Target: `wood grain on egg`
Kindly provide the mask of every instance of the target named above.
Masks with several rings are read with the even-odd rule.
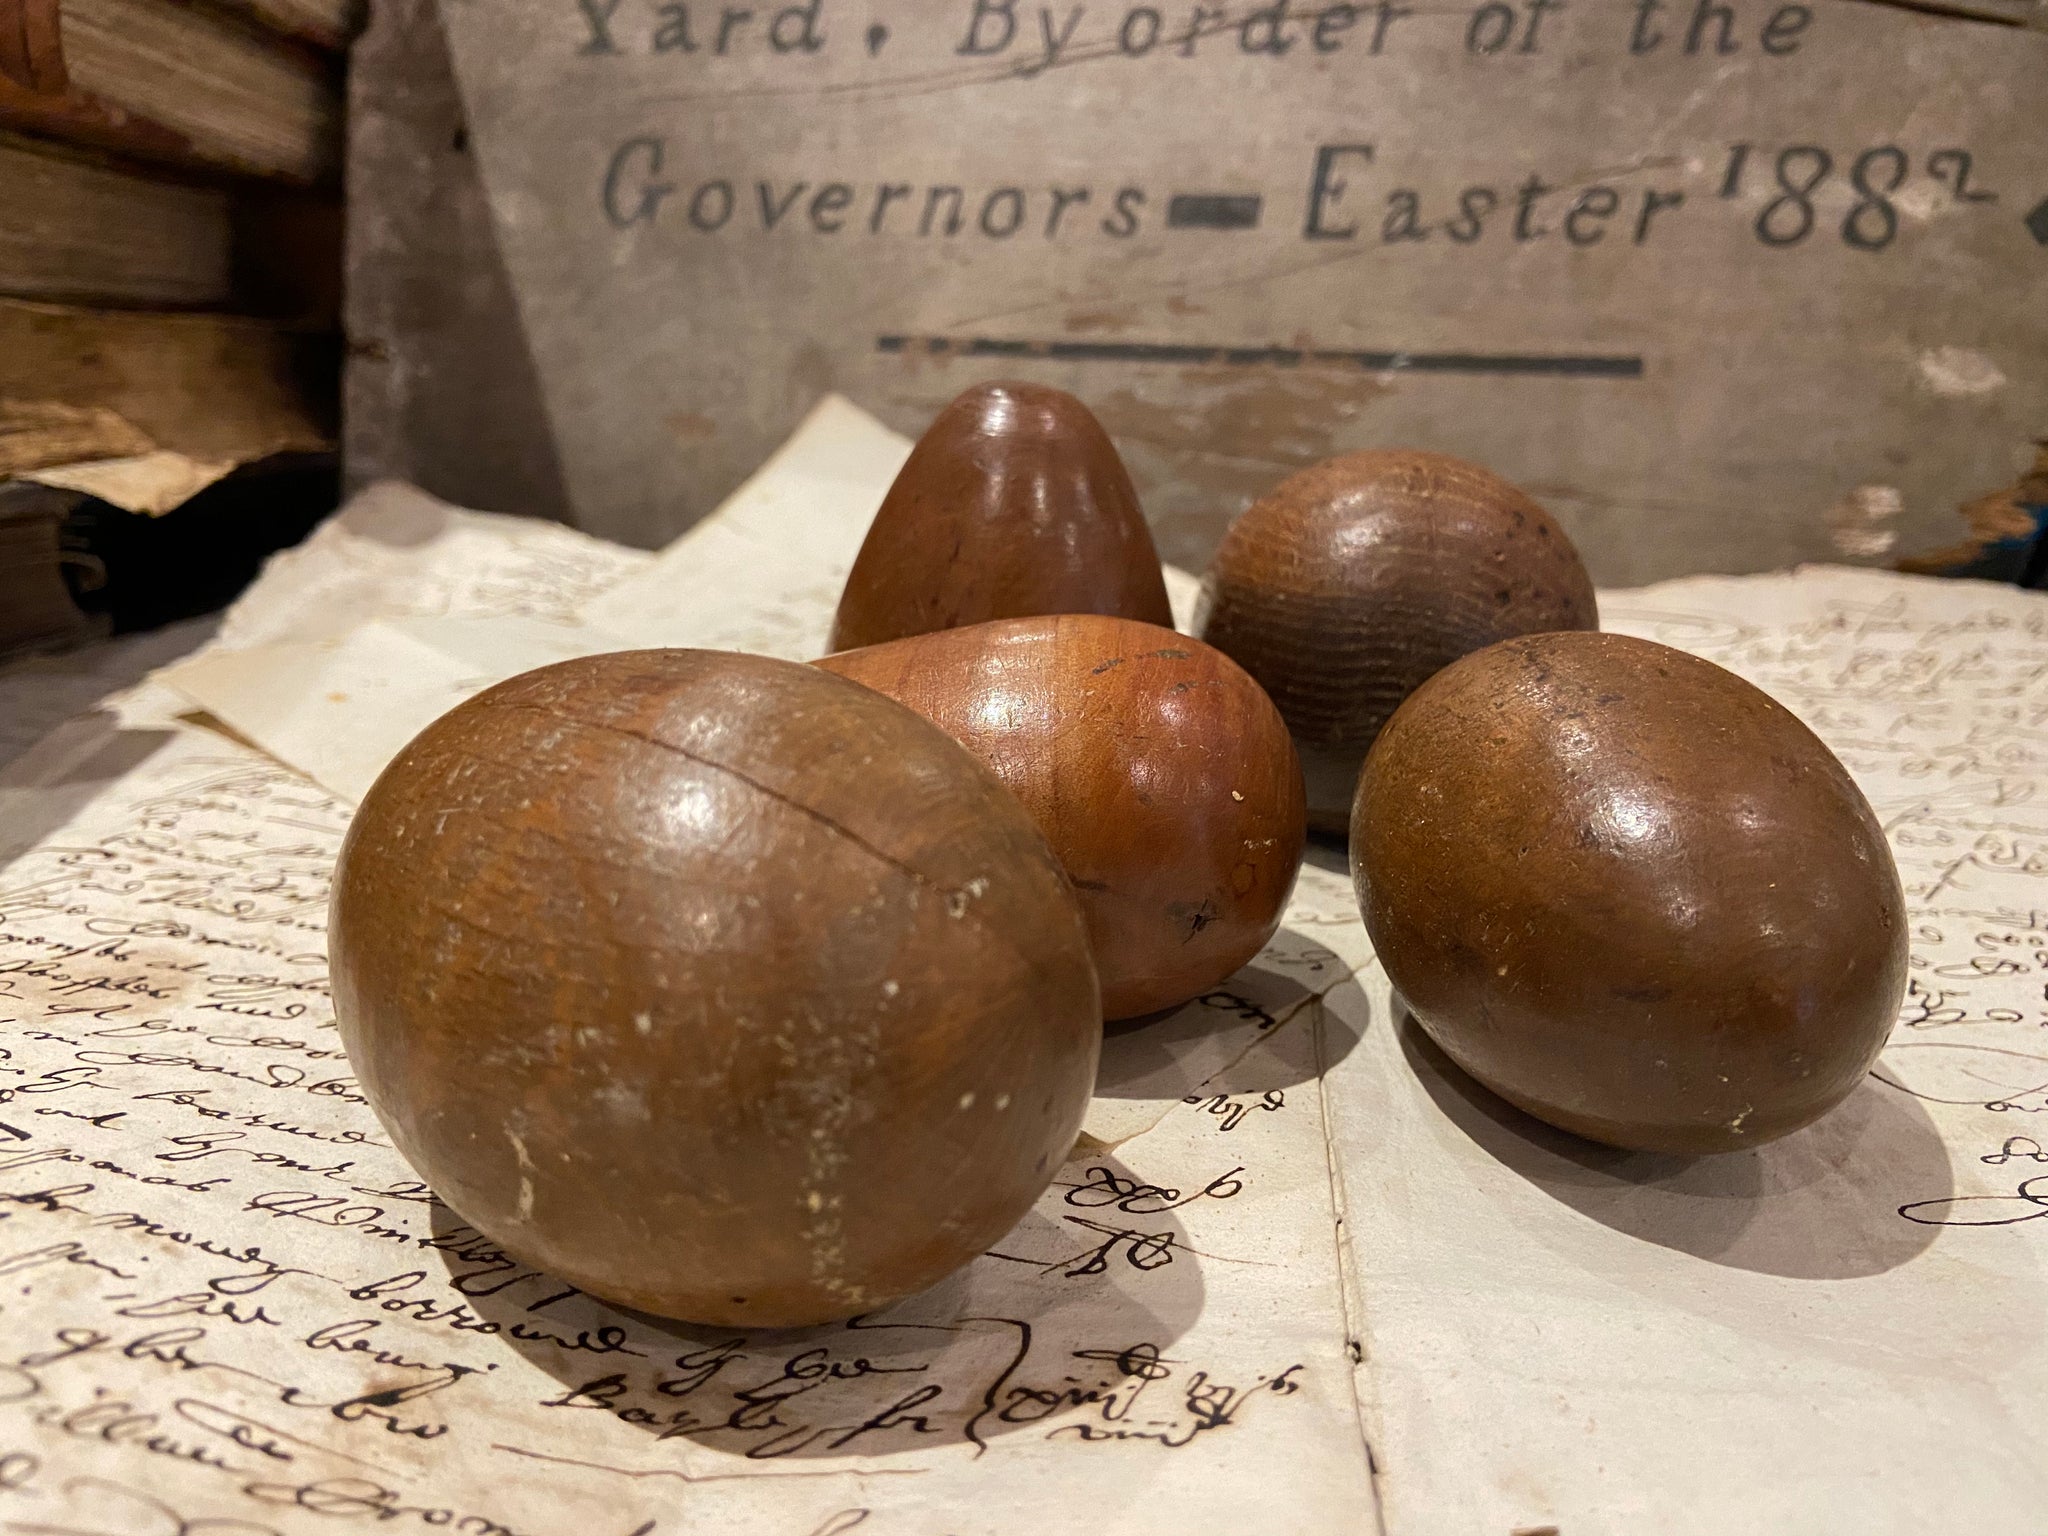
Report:
[[[833,625],[830,648],[837,651],[1000,618],[1070,612],[1110,614],[1171,626],[1161,565],[1128,473],[1110,439],[1087,407],[1065,392],[1030,384],[994,383],[970,388],[945,407],[916,444],[878,511],[849,575]]]
[[[1807,1125],[1856,1089],[1891,1031],[1906,980],[1906,908],[1881,827],[1849,774],[1810,730],[1762,691],[1708,662],[1641,639],[1565,632],[1511,640],[1461,660],[1425,684],[1394,714],[1364,766],[1352,826],[1352,862],[1361,908],[1378,957],[1419,1023],[1457,1064],[1515,1104],[1561,1128],[1623,1147],[1690,1154],[1754,1146]]]
[[[1459,656],[1517,634],[1597,627],[1594,588],[1572,544],[1547,512],[1514,486],[1484,469],[1443,454],[1383,449],[1336,457],[1291,476],[1245,512],[1229,530],[1206,577],[1196,633],[1234,658],[1268,690],[1297,739],[1307,778],[1311,827],[1326,833],[1345,832],[1359,765],[1385,720],[1416,686]]]
[[[460,706],[423,731],[382,774],[354,819],[336,873],[329,943],[338,1020],[355,1072],[395,1143],[450,1206],[518,1257],[599,1297],[666,1316],[733,1327],[806,1325],[871,1310],[930,1285],[998,1239],[1043,1191],[1072,1145],[1092,1086],[1100,1038],[1098,993],[1081,915],[1058,863],[1021,807],[975,758],[925,720],[875,693],[806,666],[728,654],[657,650],[596,656],[520,675]]]
[[[1211,647],[1154,625],[1090,615],[1004,620],[831,656],[818,664],[896,698],[937,723],[985,762],[1030,812],[1071,876],[1090,926],[1107,1018],[1131,1017],[1184,1002],[1212,988],[1254,957],[1275,931],[1298,872],[1304,837],[1303,787],[1296,755],[1278,711],[1244,671]]]

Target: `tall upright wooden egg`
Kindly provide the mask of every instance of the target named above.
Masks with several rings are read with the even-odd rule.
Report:
[[[1104,429],[1081,401],[1059,390],[1023,383],[990,383],[969,388],[945,407],[913,449],[877,513],[848,578],[834,621],[829,648],[839,651],[990,620],[1058,613],[1100,613],[1172,627],[1161,566],[1127,470]]]

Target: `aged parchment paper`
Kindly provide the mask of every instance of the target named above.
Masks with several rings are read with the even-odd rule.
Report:
[[[1039,1208],[992,1253],[924,1297],[848,1326],[772,1336],[689,1329],[618,1313],[519,1265],[438,1202],[386,1145],[339,1052],[325,990],[324,889],[350,805],[276,760],[186,716],[194,700],[155,683],[118,702],[128,764],[0,878],[0,1530],[251,1536],[342,1528],[654,1536],[654,1532],[1172,1530],[1202,1523],[1373,1531],[1378,1525],[1342,1323],[1341,1264],[1319,1075],[1355,1038],[1330,1033],[1318,999],[1346,976],[1326,948],[1289,928],[1251,968],[1162,1025],[1114,1033],[1084,1139]],[[289,701],[310,693],[364,721],[454,672],[591,643],[572,610],[643,564],[552,528],[479,518],[388,487],[267,574],[189,674],[246,701],[260,684],[279,704],[246,726],[298,746],[352,728],[347,714],[301,716]],[[801,601],[758,619],[763,641],[788,648],[822,613]],[[350,662],[386,656],[362,637],[422,637],[377,678]],[[802,583],[800,551],[763,553]]]
[[[1704,654],[1763,685],[1826,738],[1869,795],[1897,856],[1912,915],[1911,985],[1893,1041],[1862,1089],[1817,1126],[1755,1151],[1695,1161],[1607,1151],[1550,1131],[1472,1085],[1428,1046],[1369,962],[1331,1004],[1368,1042],[1329,1074],[1363,1358],[1360,1369],[1389,1531],[1405,1536],[1557,1528],[1570,1536],[1748,1532],[2021,1534],[2042,1528],[2039,1445],[2048,1405],[2048,886],[2048,599],[1996,585],[1812,568],[1792,575],[1683,581],[1602,596],[1603,624]],[[1333,951],[1366,962],[1361,925],[1315,929]]]
[[[1548,1132],[1456,1077],[1404,1023],[1370,957],[1339,853],[1314,850],[1277,943],[1226,988],[1163,1022],[1113,1031],[1087,1137],[1039,1211],[966,1275],[868,1326],[787,1339],[698,1334],[612,1313],[520,1268],[432,1200],[387,1149],[334,1052],[318,921],[345,802],[271,759],[179,718],[193,703],[156,684],[114,704],[137,748],[77,815],[0,874],[0,1195],[0,1363],[0,1520],[99,1533],[361,1529],[880,1532],[1237,1528],[1392,1532],[2026,1532],[2039,1528],[2038,1425],[2048,1404],[2048,1151],[2033,1121],[2048,1110],[2048,951],[2033,885],[2048,868],[2037,781],[2048,746],[2048,603],[2009,588],[1817,569],[1604,594],[1606,622],[1711,656],[1764,684],[1831,741],[1874,799],[1915,907],[1914,986],[1881,1067],[1849,1103],[1812,1130],[1756,1152],[1690,1163],[1609,1153]],[[273,569],[225,628],[231,646],[318,643],[323,627],[292,587],[338,593],[354,630],[426,637],[458,663],[479,637],[574,632],[605,591],[685,558],[625,556],[607,583],[596,551],[530,525],[472,518],[389,491],[380,505],[423,577],[360,517]],[[751,641],[803,655],[832,595],[791,548],[793,601],[752,622]],[[724,625],[713,587],[675,605]],[[335,678],[269,678],[280,697]]]

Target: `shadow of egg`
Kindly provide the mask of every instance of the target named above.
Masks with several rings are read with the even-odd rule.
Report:
[[[1802,1279],[1845,1279],[1882,1274],[1907,1263],[1932,1245],[1937,1229],[1900,1216],[1900,1190],[1939,1200],[1955,1187],[1946,1148],[1925,1109],[1912,1098],[1869,1077],[1844,1103],[1809,1127],[1758,1148],[1697,1158],[1618,1150],[1561,1132],[1511,1106],[1456,1067],[1397,1002],[1398,1033],[1404,1056],[1434,1103],[1475,1144],[1554,1200],[1618,1232],[1727,1267]]]
[[[681,1324],[607,1305],[511,1258],[444,1204],[434,1205],[432,1241],[440,1271],[383,1298],[398,1306],[466,1307],[469,1335],[487,1334],[558,1384],[540,1405],[560,1411],[559,1434],[524,1451],[556,1453],[568,1435],[591,1461],[628,1465],[646,1457],[649,1441],[683,1440],[731,1459],[732,1472],[763,1462],[839,1457],[888,1458],[986,1443],[1005,1434],[1116,1419],[1137,1395],[1170,1386],[1178,1368],[1170,1346],[1202,1315],[1202,1263],[1173,1207],[1178,1197],[1113,1157],[1089,1156],[1070,1161],[1035,1207],[987,1253],[937,1284],[889,1308],[836,1324],[800,1330],[742,1330]]]

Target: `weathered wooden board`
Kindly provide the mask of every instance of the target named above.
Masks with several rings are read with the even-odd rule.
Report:
[[[432,0],[378,0],[350,58],[346,326],[348,345],[344,382],[344,475],[354,489],[384,477],[406,480],[462,506],[562,519],[570,515],[530,353],[498,251],[454,81],[443,30]]]
[[[652,545],[714,506],[825,388],[839,388],[907,430],[970,380],[1004,372],[1061,384],[1093,402],[1127,452],[1168,557],[1199,565],[1234,512],[1291,466],[1348,447],[1405,442],[1466,453],[1524,482],[1559,511],[1606,583],[1819,558],[1878,558],[1952,540],[1956,505],[2011,481],[2048,418],[2048,38],[2019,27],[1845,0],[1474,0],[1456,3],[1153,5],[946,0],[717,5],[645,0],[446,0],[445,17],[470,132],[576,521],[596,533]]]

